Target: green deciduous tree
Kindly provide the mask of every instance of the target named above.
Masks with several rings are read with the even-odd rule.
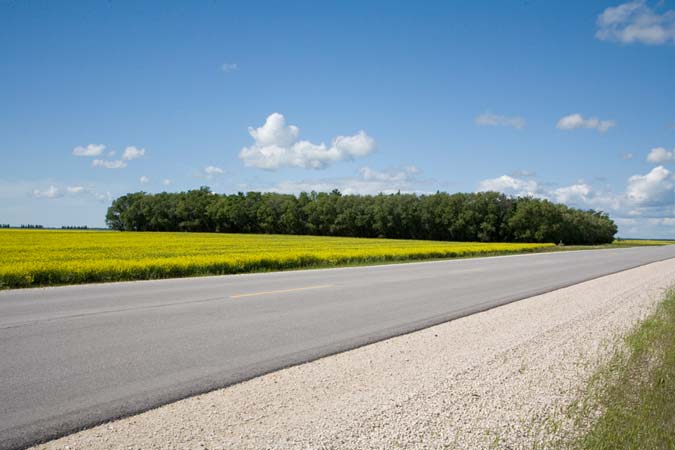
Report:
[[[298,196],[286,194],[253,192],[232,194],[215,194],[207,187],[185,192],[150,194],[143,192],[131,193],[115,199],[107,211],[106,222],[111,229],[126,231],[189,231],[249,233],[308,234],[318,235],[459,241],[503,242],[546,242],[572,244],[599,244],[612,242],[617,230],[615,223],[604,212],[579,210],[545,200],[528,197],[516,198],[495,192],[465,193],[448,194],[443,192],[427,195],[406,194],[344,195],[338,191],[302,193]]]

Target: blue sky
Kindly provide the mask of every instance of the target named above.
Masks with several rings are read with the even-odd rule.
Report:
[[[328,190],[334,188],[356,193],[500,190],[511,194],[534,195],[580,207],[606,210],[619,223],[621,236],[675,238],[675,82],[675,2],[569,1],[424,2],[256,2],[97,2],[0,1],[0,150],[0,223],[83,224],[101,227],[111,198],[133,191],[177,191],[209,185],[215,192]]]

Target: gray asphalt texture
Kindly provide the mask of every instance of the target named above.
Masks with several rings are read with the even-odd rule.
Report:
[[[151,409],[160,405],[236,383],[275,370],[423,328],[534,295],[637,266],[675,257],[675,245],[668,246],[551,253],[374,266],[76,286],[0,292],[0,449],[21,448],[110,420]]]

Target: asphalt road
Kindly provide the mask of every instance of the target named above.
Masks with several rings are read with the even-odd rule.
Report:
[[[172,401],[225,386],[287,366],[297,364],[579,282],[656,261],[675,257],[674,246],[568,252],[334,269],[32,289],[0,292],[0,448],[19,448],[119,417],[140,412]]]

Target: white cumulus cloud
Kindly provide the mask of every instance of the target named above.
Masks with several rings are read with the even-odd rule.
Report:
[[[523,179],[506,175],[484,181],[479,184],[479,191],[490,190],[502,192],[511,195],[529,195],[565,204],[576,208],[602,210],[609,213],[620,227],[620,235],[626,236],[626,233],[633,236],[649,237],[668,233],[663,226],[668,224],[675,215],[675,179],[672,172],[661,165],[644,174],[636,174],[626,180],[625,189],[615,193],[609,185],[592,185],[583,181],[559,187],[555,187],[548,183],[539,183],[531,179]]]
[[[526,123],[525,119],[519,116],[508,116],[498,115],[489,113],[485,113],[480,115],[475,118],[475,124],[482,126],[503,126],[512,127],[516,129],[522,129],[525,127]]]
[[[146,176],[144,175],[139,178],[139,182],[142,184],[146,184],[151,180]]]
[[[132,146],[128,146],[130,147],[126,147],[122,155],[122,159],[128,161],[140,158],[145,155],[145,149],[140,149],[136,147]]]
[[[170,179],[164,179],[162,182],[163,185],[168,186],[172,184],[174,182]]]
[[[572,130],[582,128],[594,129],[601,133],[608,131],[612,127],[616,126],[616,122],[611,120],[600,120],[596,118],[584,118],[581,114],[575,113],[562,117],[558,122],[556,126],[558,129],[565,130]]]
[[[81,156],[90,157],[97,156],[101,155],[104,150],[105,150],[106,146],[101,144],[90,144],[85,147],[80,146],[75,147],[72,151],[72,155],[77,156]]]
[[[672,161],[675,161],[675,149],[672,151],[668,151],[662,147],[652,148],[647,157],[647,161],[651,163],[659,164]]]
[[[597,30],[595,35],[599,40],[611,41],[629,44],[636,43],[655,45],[669,43],[675,43],[675,10],[670,10],[659,13],[652,8],[643,0],[636,0],[605,9],[597,18]]]
[[[613,210],[621,206],[621,198],[609,192],[597,189],[585,182],[579,182],[569,185],[555,188],[546,183],[540,183],[533,179],[524,179],[507,175],[504,175],[496,178],[484,180],[479,183],[478,191],[495,191],[515,196],[529,196],[553,201],[571,206],[583,208],[591,208],[607,210]]]
[[[553,196],[557,202],[572,204],[570,203],[579,203],[588,202],[589,196],[592,190],[591,186],[585,183],[578,183],[553,190]]]
[[[282,167],[296,167],[310,169],[321,169],[338,161],[349,160],[367,155],[375,149],[375,140],[363,131],[351,136],[338,136],[333,139],[331,145],[327,146],[323,143],[317,144],[304,140],[299,140],[299,127],[292,125],[287,125],[284,116],[278,113],[274,113],[267,117],[264,125],[258,128],[249,127],[249,133],[254,140],[254,144],[241,150],[239,156],[246,166],[270,170],[275,170]]]
[[[509,195],[522,196],[542,197],[542,191],[537,182],[537,181],[530,179],[525,180],[508,175],[503,175],[496,178],[483,180],[479,184],[478,191],[495,191],[504,193]]]
[[[674,188],[671,176],[671,172],[663,166],[657,166],[648,173],[644,175],[634,175],[629,178],[626,192],[627,198],[640,205],[653,205],[672,204],[674,197],[673,190]]]

